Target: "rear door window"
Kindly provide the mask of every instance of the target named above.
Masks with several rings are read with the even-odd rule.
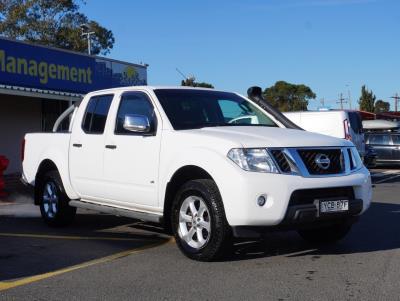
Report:
[[[369,138],[369,144],[376,145],[390,145],[391,140],[389,135],[388,134],[384,134],[382,135],[370,135]]]
[[[101,96],[96,96],[91,98],[88,103],[82,125],[82,129],[88,134],[100,134],[104,133],[104,130],[107,118],[108,112],[114,95],[103,95]]]

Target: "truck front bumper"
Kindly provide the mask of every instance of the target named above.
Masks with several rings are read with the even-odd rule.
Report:
[[[323,216],[319,214],[317,206],[313,204],[305,205],[289,206],[284,220],[279,224],[275,226],[233,226],[232,229],[235,237],[255,238],[261,236],[267,232],[283,230],[292,230],[316,228],[320,227],[329,226],[333,224],[351,224],[357,221],[360,213],[363,208],[363,201],[358,199],[353,200],[349,200],[349,211],[344,213],[331,214]]]
[[[249,172],[241,172],[241,176],[233,178],[230,187],[220,187],[221,194],[223,199],[227,219],[229,224],[234,227],[251,226],[273,226],[294,228],[339,220],[350,220],[366,211],[370,205],[372,194],[371,178],[369,172],[365,167],[349,175],[341,176],[307,178],[293,175],[255,173]],[[344,197],[349,200],[349,210],[345,212],[321,215],[317,203],[319,198]],[[259,206],[256,200],[262,195],[266,200],[265,205]]]

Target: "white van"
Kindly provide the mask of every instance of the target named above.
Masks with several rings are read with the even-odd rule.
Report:
[[[326,111],[312,111],[290,112],[285,112],[284,115],[297,125],[307,131],[323,134],[352,141],[363,158],[365,151],[365,143],[361,117],[357,111],[345,110],[328,110]]]

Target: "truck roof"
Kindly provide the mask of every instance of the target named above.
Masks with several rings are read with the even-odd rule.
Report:
[[[125,91],[146,90],[169,89],[173,89],[192,90],[206,90],[211,91],[226,92],[222,90],[215,90],[217,89],[199,87],[181,86],[151,86],[147,85],[145,86],[130,86],[114,88],[99,90],[93,91],[87,94],[109,93],[114,92]]]

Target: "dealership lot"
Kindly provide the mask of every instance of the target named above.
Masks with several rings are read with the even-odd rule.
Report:
[[[178,250],[171,238],[163,234],[157,226],[127,219],[81,211],[75,223],[70,228],[50,229],[43,225],[38,211],[24,195],[13,195],[8,202],[0,202],[0,300],[53,299],[138,299],[143,300],[231,299],[296,300],[300,299],[321,300],[398,300],[400,289],[398,285],[398,272],[400,268],[400,237],[397,232],[400,227],[400,169],[374,169],[372,175],[374,183],[374,201],[368,212],[364,215],[345,239],[336,245],[320,248],[307,244],[294,232],[268,234],[262,241],[240,241],[235,244],[234,253],[223,261],[211,263],[200,263],[185,258]]]

